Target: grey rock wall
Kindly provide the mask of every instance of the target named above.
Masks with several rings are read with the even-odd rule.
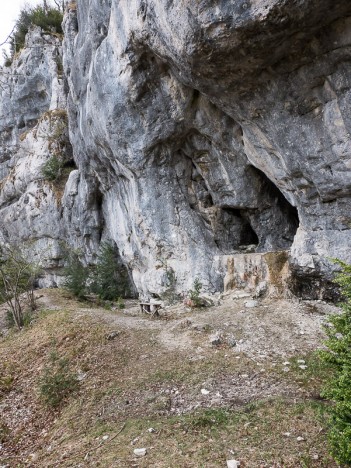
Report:
[[[46,34],[38,28],[32,28],[26,39],[26,46],[14,60],[11,67],[3,67],[1,71],[0,104],[0,235],[1,241],[16,244],[29,255],[33,262],[41,264],[45,269],[39,285],[46,286],[60,284],[62,276],[63,259],[67,246],[84,250],[88,260],[97,251],[100,239],[96,239],[96,229],[100,230],[101,222],[95,207],[95,201],[88,203],[94,188],[93,183],[87,188],[88,182],[74,169],[73,154],[68,135],[67,103],[62,64],[62,41],[53,35]],[[65,163],[61,176],[55,181],[47,180],[43,174],[43,166],[55,156]]]
[[[187,291],[197,276],[208,291],[223,290],[224,279],[232,274],[225,266],[235,253],[289,251],[293,291],[306,296],[328,295],[327,287],[334,268],[330,257],[351,261],[351,160],[350,119],[351,70],[351,4],[346,0],[237,0],[212,2],[205,0],[178,1],[166,0],[79,0],[68,5],[64,21],[65,34],[63,48],[59,39],[34,28],[27,37],[27,46],[9,69],[1,71],[5,84],[0,90],[0,231],[2,238],[28,244],[33,256],[42,260],[47,273],[41,284],[59,283],[62,270],[64,244],[81,251],[87,263],[94,263],[101,240],[113,238],[141,296],[161,295],[171,291]],[[43,164],[59,151],[65,161],[64,176],[55,184],[42,177]]]
[[[107,1],[90,0],[69,11],[65,19],[64,64],[69,86],[70,135],[79,169],[95,176],[102,196],[102,208],[107,229],[116,242],[140,292],[159,294],[167,289],[167,268],[176,271],[178,289],[188,289],[197,276],[210,291],[222,288],[223,274],[214,265],[213,258],[229,254],[248,244],[258,244],[257,252],[291,249],[290,265],[296,277],[295,287],[309,294],[321,277],[329,279],[332,267],[327,257],[338,257],[350,261],[350,84],[351,4],[345,0],[265,0],[208,2],[204,1],[176,2],[163,0]]]

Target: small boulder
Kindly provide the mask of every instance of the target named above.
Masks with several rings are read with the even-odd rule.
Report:
[[[106,338],[108,341],[112,341],[113,340],[119,336],[121,332],[116,330],[117,331],[113,331],[109,333],[106,337]]]
[[[147,449],[145,448],[137,448],[139,449],[134,449],[134,455],[139,456],[137,457],[142,457],[146,455],[147,453]]]
[[[249,300],[245,302],[245,307],[248,308],[254,308],[258,306],[258,301],[254,300]]]
[[[211,335],[209,340],[211,345],[213,346],[217,346],[221,345],[223,341],[222,336],[218,333],[214,333],[216,334]]]
[[[226,342],[229,347],[234,347],[238,344],[237,343],[234,336],[232,334],[228,334],[226,338]]]
[[[239,468],[240,466],[240,461],[234,460],[227,460],[227,468]]]

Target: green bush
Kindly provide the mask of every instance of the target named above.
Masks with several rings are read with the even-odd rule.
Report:
[[[62,172],[63,163],[62,162],[57,156],[52,156],[42,167],[41,171],[42,175],[46,180],[53,181],[57,180],[60,176]]]
[[[45,368],[39,382],[39,389],[42,400],[49,406],[53,408],[57,408],[67,399],[69,395],[78,390],[79,386],[79,382],[76,375],[69,370],[69,361],[65,358],[59,357],[56,351],[52,351],[50,355],[49,362]]]
[[[71,251],[66,258],[66,266],[64,271],[65,279],[64,286],[78,298],[84,299],[87,293],[91,292],[97,295],[102,301],[118,301],[118,307],[123,309],[123,303],[122,298],[131,296],[130,280],[128,272],[126,268],[121,262],[118,253],[117,248],[107,242],[103,242],[100,247],[96,267],[92,270],[82,264],[77,253]]]
[[[13,323],[20,329],[29,322],[30,313],[25,309],[29,308],[33,312],[36,308],[34,293],[34,289],[36,278],[40,269],[31,264],[24,256],[18,246],[14,245],[2,245],[0,248],[0,303],[6,302],[9,307],[8,319],[10,320],[9,324]],[[27,300],[23,299],[26,294]]]
[[[193,285],[193,288],[188,291],[187,296],[187,297],[184,302],[186,306],[193,307],[200,307],[204,305],[202,300],[200,297],[201,290],[203,285],[202,284],[198,278],[195,278]]]
[[[113,301],[120,297],[127,297],[131,295],[128,271],[120,261],[116,247],[108,242],[103,242],[100,247],[96,266],[93,273],[91,286],[90,287],[93,292],[98,295],[100,299]]]
[[[34,320],[34,316],[32,311],[24,311],[23,314],[22,327],[29,327],[33,320]],[[14,319],[13,314],[10,309],[6,311],[5,320],[7,328],[11,329],[16,327],[16,323]]]
[[[177,277],[175,272],[173,268],[167,264],[167,260],[159,259],[159,261],[162,265],[165,271],[165,278],[166,280],[164,284],[165,288],[164,292],[160,296],[161,300],[170,305],[174,304],[179,300],[179,296],[176,289],[177,283]]]
[[[0,420],[0,444],[2,444],[7,440],[10,435],[11,432],[9,427],[5,423]]]
[[[64,283],[64,287],[70,291],[75,296],[80,299],[84,299],[86,295],[87,291],[87,287],[89,276],[89,269],[83,265],[79,258],[78,254],[74,252],[70,252],[66,258],[67,263],[64,272],[65,279]]]
[[[63,14],[60,8],[56,6],[47,5],[47,1],[43,0],[42,4],[34,7],[27,5],[22,9],[16,22],[13,36],[11,39],[11,56],[13,57],[15,53],[22,49],[25,43],[25,37],[32,25],[40,26],[45,32],[53,32],[61,34],[63,33],[62,28]]]
[[[336,282],[340,287],[344,298],[344,302],[341,306],[343,311],[339,314],[333,315],[328,318],[330,324],[325,329],[327,336],[326,345],[328,349],[320,352],[323,360],[330,364],[334,371],[332,376],[323,392],[322,396],[330,399],[334,403],[330,410],[330,422],[329,439],[331,447],[331,453],[337,462],[342,464],[351,465],[351,266],[337,260],[336,262],[340,265],[341,271],[336,278]]]
[[[229,421],[229,413],[225,409],[219,408],[213,408],[209,409],[206,409],[194,415],[191,422],[191,426],[194,428],[209,427],[214,427],[223,425],[227,425]]]

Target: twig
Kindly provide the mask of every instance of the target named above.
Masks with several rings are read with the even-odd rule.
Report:
[[[7,43],[14,31],[16,27],[16,26],[15,24],[11,32],[7,37],[4,42],[0,43],[0,47],[4,46],[3,45]]]
[[[89,450],[86,454],[84,458],[84,460],[87,460],[90,454],[94,449],[95,451],[104,445],[105,445],[113,440],[123,431],[126,426],[126,423],[124,423],[119,431],[112,437],[106,441],[101,442],[100,444],[93,449]]]

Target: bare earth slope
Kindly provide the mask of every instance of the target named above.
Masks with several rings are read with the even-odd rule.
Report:
[[[321,345],[323,337],[321,327],[332,307],[320,302],[262,300],[255,308],[245,308],[244,299],[235,300],[227,295],[218,306],[189,313],[181,305],[164,310],[158,320],[141,315],[135,302],[128,303],[125,310],[106,310],[87,303],[77,303],[59,290],[45,290],[40,300],[42,311],[34,323],[21,333],[10,334],[0,340],[0,460],[5,466],[66,467],[100,466],[105,467],[222,467],[228,458],[240,460],[242,466],[261,467],[335,466],[326,453],[325,419],[320,412],[325,406],[319,396],[321,383],[328,370],[322,367],[311,352]],[[69,359],[71,368],[80,377],[80,391],[69,398],[58,412],[47,409],[39,397],[38,380],[52,350]],[[132,452],[137,448],[147,448],[147,455],[138,459]],[[220,343],[212,344],[219,335]]]

